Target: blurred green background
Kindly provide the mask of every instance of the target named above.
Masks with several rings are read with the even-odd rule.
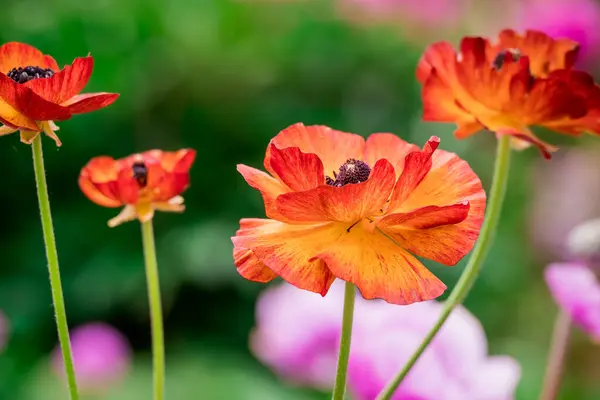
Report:
[[[455,40],[465,34],[492,34],[512,21],[511,2],[472,1],[458,20],[448,24],[417,22],[406,14],[392,21],[344,11],[339,2],[227,0],[66,0],[44,1],[31,0],[3,4],[1,41],[23,40],[54,56],[61,66],[91,51],[97,64],[87,90],[121,92],[121,98],[111,107],[61,123],[59,134],[64,144],[60,149],[44,137],[46,164],[69,321],[74,327],[97,319],[112,324],[127,336],[135,351],[134,367],[124,383],[105,399],[149,399],[151,387],[150,338],[145,281],[138,223],[129,223],[110,230],[105,223],[119,211],[98,207],[82,195],[76,183],[80,168],[92,157],[103,154],[119,157],[151,148],[173,149],[194,147],[199,153],[192,171],[192,185],[185,195],[187,208],[184,215],[158,214],[155,223],[165,316],[168,396],[172,399],[326,399],[326,395],[288,387],[254,359],[248,349],[248,334],[253,324],[255,299],[263,286],[239,278],[232,262],[230,239],[241,216],[264,216],[261,198],[234,170],[237,162],[259,167],[269,139],[291,123],[320,124],[365,135],[374,132],[391,132],[420,145],[432,134],[442,137],[441,147],[464,156],[489,188],[496,139],[487,133],[459,143],[452,138],[453,126],[420,122],[420,89],[414,77],[416,62],[429,40]],[[12,135],[0,138],[2,228],[0,232],[0,306],[10,323],[10,341],[0,356],[0,399],[50,400],[67,398],[49,367],[49,354],[57,343],[29,148]],[[483,273],[465,305],[482,321],[490,340],[490,353],[513,355],[524,368],[517,399],[535,399],[539,392],[556,307],[541,278],[544,265],[555,257],[532,246],[536,234],[529,226],[533,195],[539,182],[532,172],[548,165],[535,150],[515,154],[508,195],[497,239]],[[600,350],[582,334],[575,334],[562,399],[600,399]],[[427,264],[452,288],[465,263],[451,269]],[[564,148],[574,145],[589,147],[592,137],[570,142],[555,135],[550,139]]]

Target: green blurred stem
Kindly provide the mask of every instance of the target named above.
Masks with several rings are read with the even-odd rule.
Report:
[[[569,315],[562,310],[557,317],[554,328],[551,346],[548,358],[548,362],[541,393],[540,400],[555,400],[558,396],[561,382],[564,370],[564,366],[567,350],[571,335],[571,320]]]
[[[164,400],[165,376],[165,362],[164,339],[161,298],[154,236],[152,220],[142,223],[142,235],[147,281],[152,333],[153,372],[154,400]]]
[[[469,260],[459,280],[446,301],[440,317],[433,327],[426,336],[416,351],[400,371],[378,396],[376,400],[390,400],[403,380],[429,345],[448,318],[455,307],[464,300],[480,272],[482,265],[493,242],[505,195],[509,172],[511,151],[510,136],[504,134],[499,140],[497,151],[492,184],[486,216],[477,242]]]
[[[352,331],[355,299],[355,285],[349,282],[345,282],[345,290],[341,337],[334,390],[333,391],[332,400],[343,400],[345,395],[348,365],[350,353]]]
[[[33,161],[42,227],[48,265],[51,290],[55,313],[59,341],[62,353],[65,371],[67,379],[69,392],[71,400],[79,400],[73,360],[69,336],[69,332],[64,301],[59,266],[58,257],[49,200],[43,156],[42,143],[42,137],[40,133],[32,142]]]

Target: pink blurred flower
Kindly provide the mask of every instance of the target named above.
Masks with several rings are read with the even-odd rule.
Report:
[[[322,389],[331,389],[334,380],[341,321],[343,294],[343,283],[335,283],[325,299],[313,293],[298,291],[286,284],[266,289],[257,304],[257,325],[251,337],[251,348],[259,359],[288,380]],[[511,357],[487,355],[487,341],[480,323],[464,308],[459,306],[394,396],[393,400],[511,400],[520,375],[520,367]],[[377,300],[367,301],[358,295],[357,299],[349,373],[349,390],[356,400],[372,400],[407,360],[439,316],[443,304],[433,301],[413,304],[408,306],[396,306]]]
[[[131,352],[127,339],[116,329],[105,323],[97,322],[81,326],[71,331],[71,342],[77,380],[81,393],[102,393],[121,381],[128,371],[130,366]],[[57,345],[52,357],[52,365],[55,372],[61,376],[64,376],[63,362],[60,349]]]
[[[595,340],[600,341],[600,283],[596,275],[591,269],[584,265],[579,263],[555,263],[549,265],[545,271],[545,278],[551,293],[555,300],[562,309],[569,314],[574,323],[585,331]]]
[[[521,29],[533,29],[540,30],[556,38],[563,37],[572,39],[581,44],[581,53],[584,59],[597,54],[600,43],[600,31],[598,27],[600,23],[600,6],[596,0],[527,0],[518,3],[515,12],[515,25]]]

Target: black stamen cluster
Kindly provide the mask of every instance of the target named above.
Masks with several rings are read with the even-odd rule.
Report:
[[[492,64],[493,68],[500,71],[504,64],[507,59],[515,62],[519,60],[523,56],[522,52],[518,49],[514,48],[510,48],[499,52],[496,56]]]
[[[49,78],[53,76],[55,72],[49,68],[44,69],[40,67],[36,66],[28,66],[23,68],[21,67],[12,69],[8,72],[7,76],[18,83],[22,84],[34,79],[43,78]]]
[[[339,169],[338,174],[334,173],[335,180],[329,177],[326,177],[326,184],[337,187],[341,187],[347,184],[354,183],[360,183],[366,181],[369,177],[371,169],[365,162],[354,159],[348,159]]]
[[[148,170],[144,162],[136,162],[132,165],[133,173],[133,177],[137,182],[141,188],[143,188],[147,186],[148,173]]]

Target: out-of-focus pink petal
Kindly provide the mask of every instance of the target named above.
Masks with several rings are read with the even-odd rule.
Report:
[[[499,400],[508,400],[514,398],[515,390],[521,375],[521,369],[519,365],[513,358],[505,356],[492,356],[480,365],[477,370],[471,377],[471,390],[469,398],[474,399]]]
[[[343,283],[339,281],[332,285],[326,298],[314,293],[299,290],[292,285],[284,284],[268,287],[262,294],[258,301],[256,311],[256,326],[251,335],[251,349],[260,360],[291,381],[324,389],[330,388],[335,376],[335,369],[341,322],[341,313],[343,302]]]
[[[600,284],[594,273],[584,265],[576,263],[555,263],[550,265],[546,268],[545,275],[545,279],[554,298],[558,305],[570,315],[574,323],[580,327],[596,340],[600,340]]]
[[[101,394],[121,381],[130,369],[131,351],[128,341],[118,330],[105,323],[95,322],[78,327],[71,332],[71,341],[75,371],[80,393],[95,394]],[[54,351],[52,361],[53,370],[60,376],[64,376],[63,362],[60,350],[58,346]]]

